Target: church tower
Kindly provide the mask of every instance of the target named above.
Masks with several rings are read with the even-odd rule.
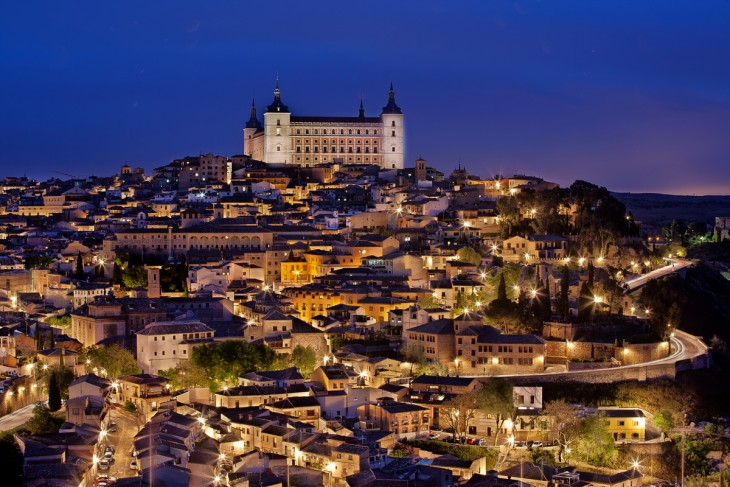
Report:
[[[148,278],[147,291],[147,297],[151,299],[161,298],[161,284],[160,280],[161,266],[146,266],[147,274]]]
[[[426,160],[420,157],[415,161],[415,182],[422,181],[426,181],[426,176],[427,172],[426,167]]]
[[[246,123],[243,132],[244,139],[243,144],[243,153],[256,159],[257,158],[254,154],[254,144],[252,139],[256,133],[261,131],[263,128],[257,117],[257,113],[255,104],[255,100],[252,100],[250,111],[250,118]]]
[[[264,125],[265,135],[263,151],[263,160],[268,163],[291,163],[291,115],[287,106],[281,100],[281,96],[278,79],[277,77],[274,93],[274,99],[272,103],[267,106],[267,110],[264,114]]]
[[[404,165],[404,128],[403,124],[404,118],[402,111],[395,101],[395,95],[392,82],[391,82],[387,106],[383,107],[381,114],[381,119],[383,123],[383,141],[382,145],[383,159],[382,168],[386,170],[397,169],[403,169]]]

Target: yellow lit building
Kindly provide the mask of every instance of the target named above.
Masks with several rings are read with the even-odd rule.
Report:
[[[598,413],[604,416],[608,431],[613,436],[615,441],[626,440],[645,441],[646,418],[642,410],[634,408],[599,408]]]

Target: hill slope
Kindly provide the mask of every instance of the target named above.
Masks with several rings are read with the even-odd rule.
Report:
[[[730,196],[693,196],[671,195],[652,193],[612,193],[612,195],[621,201],[633,215],[635,219],[645,224],[659,227],[664,226],[675,218],[687,221],[702,221],[713,224],[715,216],[730,216]]]

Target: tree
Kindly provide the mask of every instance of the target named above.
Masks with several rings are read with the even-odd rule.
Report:
[[[33,410],[32,416],[28,421],[25,426],[32,435],[39,435],[57,433],[63,420],[54,416],[49,408],[43,405],[38,405]]]
[[[578,436],[581,424],[577,408],[561,399],[549,402],[545,406],[541,414],[548,422],[548,428],[551,440],[558,445],[558,451],[557,458],[560,462],[564,461],[564,452],[575,439]]]
[[[506,238],[513,236],[513,231],[520,222],[520,210],[516,196],[510,196],[508,197],[502,197],[497,200],[496,206],[499,216],[499,223],[502,228],[502,236]]]
[[[58,382],[57,374],[54,370],[50,375],[49,379],[48,388],[48,408],[51,412],[55,412],[61,408],[61,391]]]
[[[178,390],[186,389],[196,387],[208,387],[210,380],[205,371],[202,367],[192,364],[190,360],[182,361],[177,367],[171,369],[159,371],[158,375],[169,380],[173,389]]]
[[[83,261],[80,251],[77,256],[76,264],[76,268],[75,275],[76,279],[81,280],[84,278],[84,268]]]
[[[611,465],[617,456],[617,452],[613,437],[608,431],[604,416],[600,414],[586,416],[581,422],[579,435],[572,450],[577,457],[582,460],[596,466],[606,467]]]
[[[668,433],[674,426],[674,420],[673,416],[671,412],[667,410],[664,410],[657,413],[653,416],[652,421],[655,427],[664,433]]]
[[[113,380],[120,376],[139,373],[139,368],[136,360],[131,351],[117,345],[110,346],[95,346],[89,347],[82,352],[81,360],[90,360],[89,367],[96,368],[100,371],[105,370],[108,378]]]
[[[457,256],[459,261],[469,263],[475,265],[480,265],[482,257],[480,253],[471,247],[465,246],[460,248],[457,252]]]
[[[203,368],[209,380],[209,387],[213,390],[218,390],[219,385],[237,383],[240,376],[255,370],[266,370],[270,368],[276,357],[276,353],[270,348],[264,345],[252,344],[241,340],[237,341],[230,340],[223,342],[199,345],[193,349],[191,359],[193,365]]]
[[[578,308],[578,323],[587,323],[592,321],[593,312],[594,297],[587,283],[582,283],[580,290]]]
[[[515,331],[524,325],[524,314],[521,305],[510,300],[493,300],[485,312],[485,317],[488,324],[495,326],[506,332]]]
[[[453,433],[454,440],[461,443],[465,443],[470,424],[475,417],[476,413],[479,408],[479,402],[477,393],[473,391],[458,395],[444,402],[441,408],[440,414],[446,421]]]
[[[143,287],[147,285],[147,273],[143,265],[130,265],[122,272],[122,276],[121,278],[123,286],[127,289],[133,289],[139,287]]]
[[[685,235],[687,231],[687,227],[686,223],[682,220],[677,219],[673,219],[667,227],[662,228],[662,232],[665,239],[670,242],[674,242],[682,244],[684,240]]]
[[[314,369],[317,363],[317,358],[315,350],[310,346],[302,347],[301,345],[297,345],[293,350],[291,356],[291,363],[298,368],[305,377],[308,377]]]
[[[559,292],[556,301],[556,311],[562,321],[566,322],[568,318],[569,308],[569,296],[570,276],[568,266],[563,266]]]
[[[507,300],[507,296],[506,285],[505,279],[504,272],[501,272],[500,275],[499,282],[497,290],[497,299],[500,300]]]
[[[478,398],[479,407],[486,415],[491,415],[496,419],[497,425],[495,434],[494,445],[497,446],[500,431],[504,428],[506,420],[514,421],[516,410],[514,405],[513,390],[512,385],[504,379],[490,376],[479,391]]]
[[[686,301],[686,297],[680,290],[677,276],[650,281],[642,288],[639,301],[645,308],[650,310],[649,315],[650,324],[652,328],[663,340],[667,340],[672,331],[680,325],[682,315],[681,307]]]
[[[37,351],[43,350],[43,345],[44,345],[42,337],[39,323],[36,323],[34,332],[34,336],[36,348]]]
[[[42,268],[46,268],[50,266],[53,262],[53,258],[49,255],[44,254],[42,255],[31,255],[26,258],[24,265],[25,269],[29,270],[33,269]]]

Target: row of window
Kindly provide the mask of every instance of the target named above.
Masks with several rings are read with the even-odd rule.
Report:
[[[304,153],[310,153],[310,147],[306,145]],[[354,153],[362,153],[361,147],[357,147]],[[296,153],[301,153],[301,146],[296,146]],[[337,153],[337,148],[333,146],[331,149],[331,153]],[[345,147],[341,146],[339,150],[340,153],[345,153]],[[370,148],[366,147],[363,153],[370,154]],[[322,153],[328,153],[327,147],[322,147]],[[373,153],[375,154],[379,153],[377,147],[373,147]],[[350,147],[347,149],[347,153],[353,153],[353,149],[354,148]],[[319,153],[319,147],[315,146],[314,149],[314,153]]]
[[[348,135],[362,135],[363,133],[366,135],[370,135],[370,129],[364,129],[364,132],[360,129],[348,129],[347,132]],[[337,135],[337,129],[331,129],[329,133],[332,135]],[[313,135],[319,135],[319,129],[313,129]],[[339,135],[345,135],[345,129],[339,129]],[[378,135],[378,129],[372,129],[372,135]],[[310,130],[305,128],[304,135],[310,135]],[[301,136],[302,130],[300,129],[296,129],[296,134]],[[322,135],[327,135],[328,133],[327,129],[322,129]],[[395,122],[392,122],[391,127],[396,127]],[[277,125],[281,126],[280,125],[279,121],[277,121]]]

